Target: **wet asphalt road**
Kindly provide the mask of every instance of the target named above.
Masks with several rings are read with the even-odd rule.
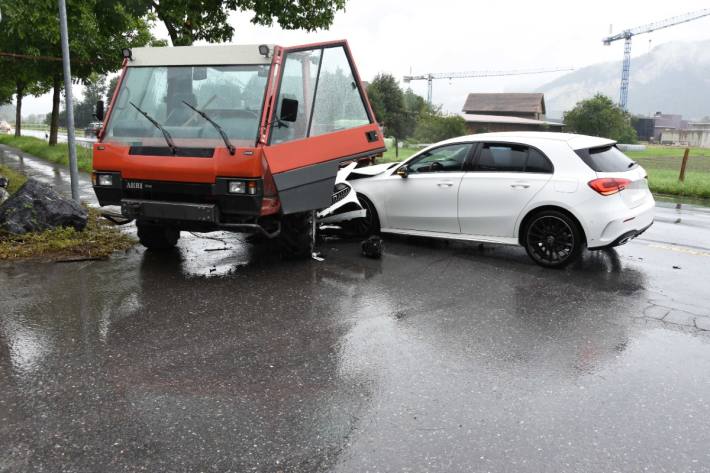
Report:
[[[239,235],[213,234],[211,239],[185,235],[176,251],[157,255],[137,248],[104,262],[0,264],[0,471],[332,471],[337,472],[582,471],[710,471],[710,331],[710,293],[707,282],[710,259],[710,209],[660,204],[656,224],[640,238],[615,251],[588,254],[581,263],[564,271],[545,270],[531,263],[521,248],[437,243],[388,238],[382,261],[359,257],[357,242],[330,240],[323,245],[326,261],[280,262],[263,247],[246,244]],[[26,171],[51,180],[54,171],[25,158]],[[17,162],[17,157],[0,151],[0,162]]]

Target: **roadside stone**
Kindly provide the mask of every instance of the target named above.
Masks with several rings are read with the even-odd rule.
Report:
[[[671,310],[668,314],[663,320],[664,322],[687,326],[695,326],[696,315],[684,311],[678,310]]]
[[[650,318],[659,319],[663,319],[670,311],[670,309],[662,306],[655,305],[651,305],[644,310],[643,315]]]
[[[50,186],[30,178],[22,187],[5,201],[0,207],[0,230],[15,234],[22,234],[30,232],[37,232],[60,227],[72,227],[79,231],[84,229],[87,223],[88,213],[86,209],[72,200],[66,199],[61,196]]]
[[[698,329],[706,331],[710,331],[710,317],[696,317],[695,322],[695,324]]]
[[[4,202],[9,198],[9,194],[7,190],[6,190],[8,186],[9,182],[9,180],[5,177],[1,175],[0,176],[0,205]]]

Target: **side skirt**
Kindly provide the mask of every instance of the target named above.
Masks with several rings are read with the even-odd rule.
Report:
[[[380,232],[404,235],[425,237],[454,240],[479,242],[484,243],[491,243],[516,246],[520,246],[518,241],[516,238],[494,237],[475,235],[448,233],[425,231],[382,228]]]

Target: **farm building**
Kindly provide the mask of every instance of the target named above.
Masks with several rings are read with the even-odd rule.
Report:
[[[470,93],[463,107],[462,115],[471,133],[509,131],[561,131],[563,124],[559,122],[547,120],[545,116],[545,107],[544,94],[540,93]]]

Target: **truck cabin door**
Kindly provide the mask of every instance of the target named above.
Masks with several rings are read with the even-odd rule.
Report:
[[[286,214],[330,207],[336,173],[342,162],[376,154],[385,150],[382,134],[376,122],[345,41],[276,49],[274,62],[280,66],[272,68],[274,86],[267,91],[267,102],[262,119],[260,141],[267,145],[264,152],[278,191],[282,209]]]

